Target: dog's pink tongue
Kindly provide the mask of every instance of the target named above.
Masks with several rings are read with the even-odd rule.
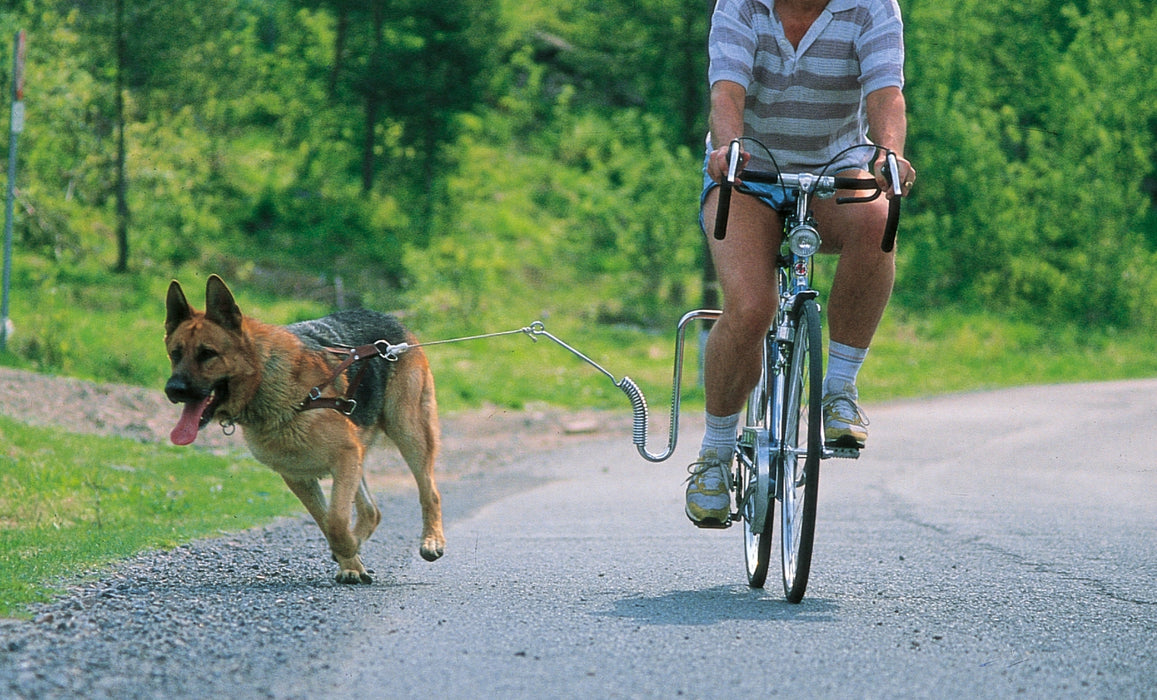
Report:
[[[173,429],[170,436],[172,443],[179,445],[188,445],[194,442],[198,434],[202,414],[212,399],[211,395],[198,404],[190,402],[185,404],[182,414],[177,424]]]

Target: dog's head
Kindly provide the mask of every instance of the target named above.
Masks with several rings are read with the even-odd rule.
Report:
[[[243,317],[229,289],[217,275],[211,275],[207,282],[205,312],[197,311],[189,304],[179,283],[174,280],[169,287],[166,301],[165,344],[171,363],[172,373],[165,387],[165,394],[171,402],[184,404],[182,416],[170,436],[173,443],[183,445],[193,443],[199,430],[208,424],[216,414],[235,415],[243,401],[241,388],[254,376],[256,369],[252,348],[244,329]]]

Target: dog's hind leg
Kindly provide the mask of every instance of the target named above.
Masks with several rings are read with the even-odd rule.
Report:
[[[428,440],[418,436],[401,438],[396,444],[414,476],[418,489],[423,521],[423,528],[420,554],[426,561],[435,561],[444,554],[445,542],[442,524],[440,494],[433,475],[435,450]]]
[[[412,352],[406,359],[418,361],[399,370],[389,384],[382,427],[398,448],[413,474],[417,485],[423,520],[423,528],[420,553],[426,561],[434,561],[443,555],[445,547],[442,519],[440,494],[435,481],[434,466],[439,440],[439,426],[433,380],[423,355]]]

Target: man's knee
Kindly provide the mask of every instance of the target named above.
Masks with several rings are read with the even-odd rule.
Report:
[[[727,326],[733,336],[759,339],[765,333],[773,321],[776,310],[775,297],[749,296],[725,303],[723,315],[719,321]]]

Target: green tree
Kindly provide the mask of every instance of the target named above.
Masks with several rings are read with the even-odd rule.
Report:
[[[1151,259],[1153,252],[1139,232],[1147,206],[1141,183],[1153,168],[1156,83],[1152,66],[1157,37],[1153,30],[1154,9],[1143,2],[1105,3],[1098,0],[1069,4],[1059,14],[1044,0],[999,7],[977,0],[953,3],[913,2],[907,12],[910,59],[911,152],[922,172],[920,189],[906,221],[898,295],[903,304],[956,303],[1005,309],[1027,317],[1123,325],[1143,316],[1152,299],[1140,300],[1135,290],[1151,288],[1135,261]]]
[[[581,108],[591,107],[605,113],[622,109],[635,109],[660,119],[670,143],[700,149],[705,135],[706,84],[706,44],[712,0],[579,0],[554,5],[523,28],[523,42],[533,47],[536,61],[550,67],[552,83],[576,88],[575,105]]]

